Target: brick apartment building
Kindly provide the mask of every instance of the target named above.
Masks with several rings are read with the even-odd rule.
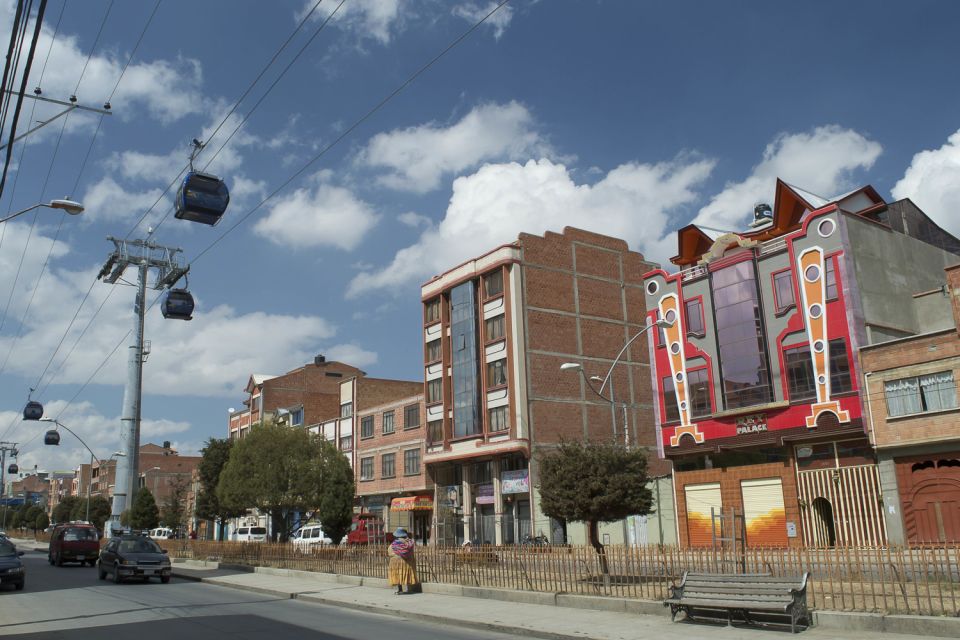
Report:
[[[826,200],[778,180],[774,207],[758,207],[751,231],[715,236],[693,225],[678,230],[677,272],[658,269],[644,275],[649,321],[664,317],[674,325],[660,332],[650,344],[661,453],[673,462],[679,541],[684,547],[713,545],[711,514],[723,513],[749,546],[884,545],[888,538],[877,459],[868,437],[869,408],[864,401],[857,354],[862,347],[924,332],[926,319],[913,302],[913,293],[940,287],[944,267],[957,261],[960,242],[938,227],[908,199],[888,204],[869,186]]]
[[[423,284],[421,291],[424,314],[424,393],[426,406],[427,442],[424,460],[429,478],[437,484],[433,529],[438,541],[452,545],[467,539],[496,544],[521,542],[526,535],[544,534],[554,541],[584,541],[584,527],[553,521],[541,513],[537,504],[535,452],[563,439],[620,440],[650,450],[652,475],[667,472],[670,467],[657,459],[647,349],[638,342],[628,349],[612,375],[618,405],[625,402],[626,429],[618,406],[613,417],[610,403],[592,394],[583,377],[560,367],[570,361],[581,365],[585,376],[605,375],[623,345],[646,326],[647,317],[641,275],[653,266],[621,240],[568,227],[562,233],[528,234],[455,267]],[[624,525],[605,528],[613,541],[625,539]]]
[[[956,383],[960,374],[960,264],[947,268],[944,286],[916,293],[912,299],[917,316],[923,324],[917,334],[861,348],[860,359],[864,375],[871,435],[877,451],[888,539],[892,543],[960,543],[960,407],[958,403]]]
[[[296,426],[314,424],[338,415],[340,403],[339,392],[340,382],[346,378],[366,375],[359,369],[340,362],[328,361],[321,355],[317,355],[313,362],[279,376],[251,374],[245,389],[247,396],[243,402],[244,408],[240,410],[230,410],[228,432],[231,439],[244,437],[251,427],[265,416],[275,417],[280,409],[290,413],[289,422]]]
[[[137,471],[140,488],[146,487],[153,493],[157,505],[161,509],[178,484],[188,485],[192,474],[199,464],[202,456],[183,456],[170,447],[170,442],[166,441],[161,445],[147,443],[140,446],[139,453],[139,467]],[[116,471],[116,459],[111,459],[93,463],[92,474],[91,495],[112,499],[114,490]],[[81,495],[86,496],[85,485]]]

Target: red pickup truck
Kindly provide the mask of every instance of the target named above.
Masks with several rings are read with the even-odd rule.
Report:
[[[383,522],[379,517],[374,514],[368,513],[355,514],[352,521],[350,532],[347,535],[347,544],[359,545],[374,544],[390,544],[394,539],[392,533],[385,531]]]

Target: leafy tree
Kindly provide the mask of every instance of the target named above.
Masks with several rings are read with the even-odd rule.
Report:
[[[37,517],[35,523],[34,522],[35,531],[43,531],[49,526],[50,522],[48,517],[45,512],[41,512]]]
[[[217,489],[217,497],[222,506],[234,512],[255,508],[270,515],[274,531],[281,541],[286,541],[291,533],[294,513],[311,511],[322,502],[323,469],[323,451],[319,437],[304,430],[265,423],[254,427],[245,438],[234,443],[230,451],[229,459],[222,469]]]
[[[159,523],[159,511],[152,493],[145,487],[140,489],[137,494],[129,515],[130,526],[135,529],[151,529],[157,527]]]
[[[314,515],[321,521],[324,532],[334,543],[338,543],[349,531],[352,521],[355,490],[354,473],[346,456],[336,448],[335,444],[321,439],[321,496]]]
[[[34,533],[36,532],[35,526],[39,516],[45,512],[38,505],[31,505],[26,512],[21,520],[23,527],[33,529]]]
[[[89,521],[97,527],[100,531],[104,530],[105,521],[109,519],[112,510],[111,505],[109,500],[102,496],[94,496],[90,498],[89,517]],[[87,499],[80,499],[71,510],[69,520],[83,520],[87,519]]]
[[[22,522],[22,517],[19,511],[15,511],[12,516],[10,520],[10,525],[12,529],[20,529]]]
[[[185,507],[187,496],[187,483],[183,478],[179,478],[176,482],[171,485],[171,489],[163,505],[161,521],[164,525],[175,530],[183,526],[186,514]]]
[[[229,459],[233,440],[226,439],[209,438],[201,453],[202,458],[198,466],[198,471],[200,486],[197,498],[196,512],[198,517],[207,520],[218,521],[221,527],[224,520],[244,515],[246,508],[234,509],[229,508],[220,501],[217,494],[217,488],[223,468]]]
[[[581,521],[587,524],[590,544],[596,549],[605,579],[609,579],[609,569],[599,536],[599,523],[616,521],[631,515],[646,515],[652,511],[652,496],[647,484],[647,463],[644,451],[637,449],[629,449],[618,443],[563,442],[552,451],[540,452],[538,457],[541,503],[542,510],[546,515],[571,521]]]
[[[65,522],[75,519],[72,515],[73,511],[79,503],[85,508],[86,503],[86,499],[82,499],[77,496],[69,496],[64,498],[54,507],[52,517],[53,521],[58,523]]]

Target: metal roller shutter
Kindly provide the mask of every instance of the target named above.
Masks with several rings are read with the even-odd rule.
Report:
[[[708,484],[687,485],[684,490],[685,494],[689,546],[693,547],[712,546],[713,542],[712,531],[711,508],[719,516],[722,505],[720,483],[706,483]]]
[[[747,544],[754,547],[783,547],[788,545],[782,485],[781,478],[766,478],[762,479],[743,480],[741,484]]]

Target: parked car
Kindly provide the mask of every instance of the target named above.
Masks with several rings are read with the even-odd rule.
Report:
[[[172,529],[165,527],[160,527],[150,530],[148,533],[149,537],[153,539],[174,539],[174,532]]]
[[[98,576],[100,580],[105,580],[108,573],[112,575],[114,583],[119,583],[125,579],[137,577],[147,581],[152,577],[158,577],[163,584],[170,582],[171,572],[171,564],[166,552],[148,537],[137,535],[122,535],[111,539],[100,552],[98,562]]]
[[[323,533],[322,526],[318,524],[312,524],[302,527],[296,531],[290,541],[296,546],[302,548],[310,547],[314,545],[331,544],[332,540]]]
[[[22,551],[17,551],[16,547],[10,540],[5,537],[0,537],[0,585],[9,583],[14,585],[16,590],[23,590],[25,582],[25,571],[21,558],[25,553]]]
[[[267,539],[267,532],[265,527],[259,526],[240,526],[232,536],[232,540],[244,542],[265,542]]]
[[[88,562],[91,567],[95,564],[100,550],[98,529],[91,524],[83,522],[71,522],[56,525],[52,531],[48,548],[48,561],[51,565],[62,566],[64,562],[78,562],[82,565]]]
[[[346,539],[347,544],[357,544],[361,545],[372,544],[388,544],[393,542],[394,539],[393,534],[384,530],[384,523],[376,514],[366,513],[353,515],[350,532],[347,534]]]

